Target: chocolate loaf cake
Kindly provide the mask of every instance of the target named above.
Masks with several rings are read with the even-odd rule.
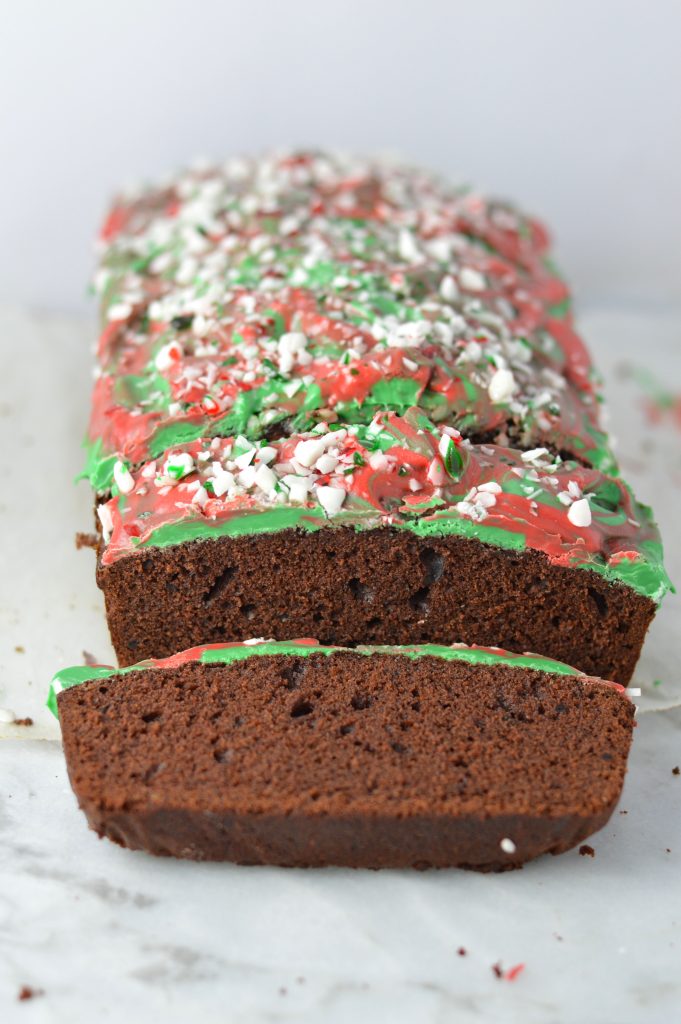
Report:
[[[303,866],[404,867],[456,866],[485,870],[511,869],[545,852],[559,853],[580,842],[608,821],[621,792],[633,723],[633,706],[618,685],[587,677],[551,659],[462,646],[334,649],[309,641],[253,642],[196,649],[122,670],[84,667],[64,671],[55,678],[49,704],[59,713],[70,780],[92,829],[122,845],[156,854],[211,860]]]
[[[655,523],[622,482],[598,418],[599,397],[588,353],[573,328],[568,291],[549,261],[545,230],[509,207],[449,188],[423,172],[306,153],[191,171],[166,188],[147,190],[117,203],[103,228],[99,285],[104,320],[88,445],[88,473],[98,493],[98,575],[117,656],[123,665],[188,646],[259,634],[283,637],[312,633],[328,644],[466,641],[542,651],[594,674],[629,680],[650,620],[668,585]]]

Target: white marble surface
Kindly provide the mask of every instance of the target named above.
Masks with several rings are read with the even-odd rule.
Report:
[[[85,322],[0,310],[0,338],[5,353],[0,397],[3,443],[13,445],[4,459],[0,502],[0,705],[35,720],[33,728],[0,724],[0,1020],[89,1024],[94,1020],[237,1022],[411,1022],[470,1021],[622,1024],[678,1020],[681,1003],[681,872],[681,778],[670,771],[681,762],[681,686],[678,669],[679,598],[669,598],[654,624],[634,681],[643,691],[631,766],[619,814],[593,840],[595,859],[572,852],[499,877],[447,872],[425,874],[281,870],[166,862],[123,851],[87,832],[67,783],[56,724],[42,706],[54,666],[81,662],[84,647],[103,661],[111,657],[91,551],[74,551],[73,532],[91,527],[88,487],[69,485],[81,466],[78,442],[86,418],[89,328]],[[681,541],[677,535],[681,488],[681,431],[647,424],[641,409],[641,386],[625,368],[648,366],[664,386],[681,394],[681,319],[673,315],[595,312],[583,317],[582,324],[607,378],[614,432],[619,436],[622,462],[641,499],[653,502],[664,532],[672,577],[681,582]],[[497,979],[491,970],[494,963],[527,965],[515,982]],[[16,1000],[23,984],[44,992],[29,1001]]]

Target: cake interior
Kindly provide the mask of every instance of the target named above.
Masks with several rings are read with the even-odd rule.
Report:
[[[104,592],[111,638],[120,664],[132,665],[147,657],[165,657],[195,645],[260,636],[316,636],[321,642],[334,645],[440,643],[496,645],[512,651],[539,651],[590,674],[624,683],[630,679],[656,605],[624,584],[611,582],[596,572],[551,563],[540,551],[511,551],[457,536],[418,538],[404,531],[384,528],[361,531],[338,527],[311,534],[296,530],[203,540],[142,551],[99,570],[98,581]]]

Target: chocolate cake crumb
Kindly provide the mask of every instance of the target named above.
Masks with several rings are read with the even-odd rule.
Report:
[[[681,774],[681,767],[677,766],[675,766],[672,770],[672,774],[677,776]]]
[[[23,985],[20,989],[16,999],[19,1001],[26,1001],[44,995],[44,990],[27,985]]]
[[[499,979],[503,978],[503,970],[501,964],[498,962],[492,965],[491,969],[495,976]]]
[[[591,846],[587,844],[582,844],[579,848],[579,854],[582,856],[588,856],[594,859],[595,855],[595,849]]]
[[[463,957],[467,955],[467,950],[462,946],[458,948],[457,952],[458,956]]]
[[[27,716],[27,717],[15,719],[13,724],[17,726],[22,726],[29,727],[34,725],[34,722],[32,718]]]
[[[87,532],[82,532],[78,531],[75,536],[75,545],[77,550],[80,550],[84,548],[96,549],[98,545],[98,538],[95,533]]]

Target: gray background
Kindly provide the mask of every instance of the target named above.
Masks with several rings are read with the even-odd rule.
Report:
[[[559,240],[558,254],[582,305],[598,301],[648,306],[681,300],[681,3],[661,1],[570,0],[470,2],[375,0],[268,0],[196,0],[192,3],[144,0],[3,3],[0,36],[0,301],[66,310],[86,309],[85,287],[91,267],[91,239],[110,193],[128,179],[158,175],[199,154],[216,157],[290,143],[334,145],[357,150],[394,150],[494,193],[510,196],[547,219]]]

